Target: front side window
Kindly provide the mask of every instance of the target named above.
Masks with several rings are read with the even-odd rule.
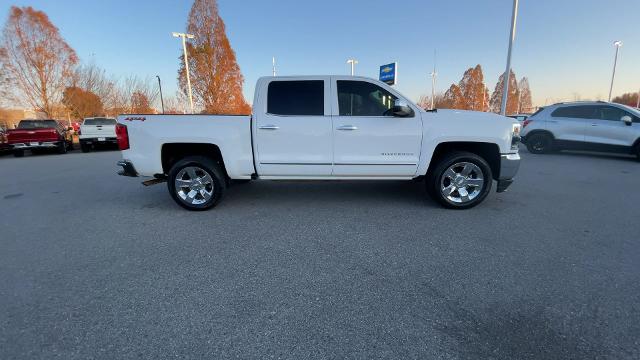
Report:
[[[324,80],[306,80],[304,81],[273,81],[268,85],[267,113],[275,115],[321,116],[324,115]]]
[[[340,116],[393,116],[391,110],[397,97],[386,90],[372,83],[361,81],[339,80],[337,83],[338,103]]]
[[[616,107],[610,106],[602,106],[598,108],[596,115],[598,119],[604,120],[617,121],[621,121],[622,117],[627,115],[633,117],[633,116],[625,111]]]

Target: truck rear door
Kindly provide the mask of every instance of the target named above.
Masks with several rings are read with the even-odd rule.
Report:
[[[255,121],[256,164],[258,172],[261,176],[330,176],[332,171],[332,125],[330,105],[330,77],[306,77],[302,80],[281,78],[263,82],[258,92],[263,98],[256,102],[258,109],[254,109]]]

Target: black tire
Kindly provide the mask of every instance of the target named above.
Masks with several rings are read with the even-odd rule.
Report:
[[[640,144],[638,144],[635,149],[635,154],[638,161],[640,161]]]
[[[23,157],[24,155],[24,150],[14,150],[13,153],[14,157]]]
[[[552,152],[554,147],[554,143],[553,139],[550,135],[542,133],[537,133],[539,134],[534,134],[526,138],[526,145],[529,152],[535,154],[544,154]]]
[[[82,142],[80,143],[81,151],[84,153],[90,152],[91,150],[91,146],[85,143]]]
[[[71,142],[68,142],[67,149],[69,151],[73,151],[74,149],[74,145],[73,141],[69,141]]]
[[[67,152],[67,145],[66,141],[63,141],[58,144],[58,148],[57,150],[59,154],[66,154]]]
[[[207,157],[201,156],[190,156],[182,159],[175,163],[169,172],[167,184],[171,196],[177,204],[188,210],[197,211],[202,211],[210,209],[216,206],[221,200],[226,189],[226,183],[224,173],[220,164]],[[207,199],[197,192],[193,200],[204,201],[201,203],[193,203],[189,201],[187,190],[193,190],[188,186],[181,188],[176,188],[176,180],[183,170],[188,168],[197,168],[196,172],[197,178],[201,179],[205,178],[205,174],[210,176],[211,180],[211,188],[205,185],[206,181],[197,184],[194,186],[203,186],[203,190],[211,197]],[[187,174],[182,174],[187,177],[186,182],[192,178]]]
[[[485,159],[473,153],[467,152],[454,152],[445,156],[437,162],[427,175],[426,180],[426,186],[428,194],[443,206],[452,209],[466,209],[471,208],[481,203],[489,193],[492,187],[493,179],[491,168]],[[454,171],[459,168],[462,184],[460,189],[464,188],[468,196],[475,194],[472,199],[464,200],[463,194],[456,190],[451,192],[451,197],[460,197],[460,202],[453,201],[443,194],[442,186],[450,187],[455,185],[449,176],[449,169],[453,167]],[[461,175],[467,168],[464,166],[455,166],[459,164],[472,164],[475,166],[469,166],[471,172],[466,176]],[[473,180],[478,186],[471,185]],[[470,193],[468,189],[476,189]]]

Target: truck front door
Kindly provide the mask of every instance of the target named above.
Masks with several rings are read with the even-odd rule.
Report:
[[[422,122],[418,112],[406,117],[394,117],[391,110],[398,96],[374,82],[364,79],[352,80],[347,77],[333,77],[333,88],[334,114],[333,118],[334,146],[334,176],[375,176],[402,177],[415,175],[419,159],[422,136]]]
[[[265,108],[254,110],[254,114],[258,114],[255,123],[256,165],[261,176],[330,176],[332,168],[332,128],[330,112],[330,86],[329,77],[310,77],[303,80],[275,80],[265,83],[258,93],[267,98],[257,102]]]

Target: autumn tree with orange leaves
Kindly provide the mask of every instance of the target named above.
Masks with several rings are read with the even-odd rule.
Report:
[[[47,117],[52,117],[55,107],[59,104],[69,80],[73,74],[78,59],[75,52],[60,35],[58,28],[53,25],[46,14],[31,7],[21,7],[11,6],[9,17],[2,32],[0,52],[0,66],[9,77],[23,99],[37,111],[43,112]]]
[[[515,75],[513,71],[510,71],[508,82],[509,80],[506,109],[506,115],[516,114],[518,112],[519,98],[518,83]],[[504,74],[500,75],[500,76],[490,100],[491,111],[498,113],[501,111],[501,107],[504,88]]]
[[[219,14],[216,0],[195,0],[190,12],[187,29],[188,33],[195,35],[195,39],[191,40],[187,43],[190,76],[195,104],[203,109],[204,113],[217,114],[248,114],[251,110],[241,93],[244,80],[237,63],[235,54],[225,33],[225,25]],[[180,86],[184,93],[188,93],[184,59],[181,55],[181,67],[179,71],[179,80]]]

